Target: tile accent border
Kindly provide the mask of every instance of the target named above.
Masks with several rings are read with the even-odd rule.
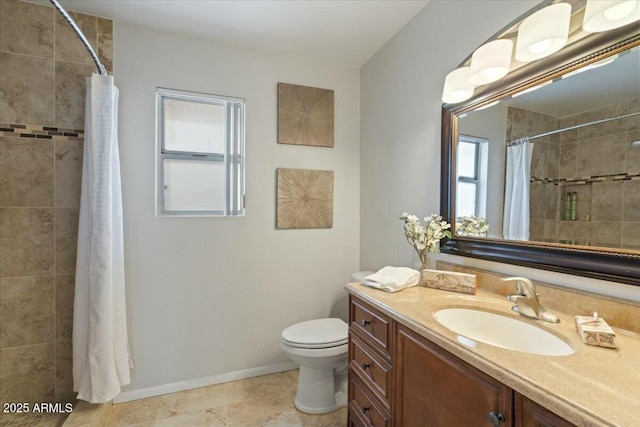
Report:
[[[544,177],[537,177],[533,176],[530,178],[530,182],[541,183],[547,183],[555,185],[578,185],[596,182],[633,181],[640,180],[640,172],[636,173],[624,173],[604,175],[599,175],[587,177],[573,178],[566,178],[556,179]]]
[[[0,136],[9,137],[35,138],[38,139],[47,139],[55,141],[84,141],[84,129],[70,129],[35,125],[13,124],[8,124],[0,123]]]

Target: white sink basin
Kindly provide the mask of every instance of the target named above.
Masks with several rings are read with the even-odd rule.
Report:
[[[566,356],[574,353],[572,347],[553,334],[533,325],[514,318],[480,310],[461,308],[448,308],[437,311],[434,316],[437,321],[452,331],[468,339],[477,341],[497,347],[536,355],[555,356]],[[471,344],[463,340],[459,340],[466,344]]]

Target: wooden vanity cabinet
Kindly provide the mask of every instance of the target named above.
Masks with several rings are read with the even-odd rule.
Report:
[[[491,417],[497,425],[507,427],[569,427],[573,425],[464,361],[355,297],[350,296],[349,352],[349,427],[405,427],[492,426]]]
[[[575,425],[571,423],[531,400],[523,396],[518,393],[514,392],[515,400],[515,427],[575,427]]]
[[[496,418],[500,417],[503,425],[507,426],[512,425],[512,390],[498,381],[449,353],[433,343],[405,327],[398,324],[394,359],[395,373],[394,387],[396,400],[393,408],[395,425],[404,426],[490,426],[489,414],[493,413]]]
[[[352,296],[350,300],[349,344],[349,379],[348,390],[349,412],[349,426],[386,427],[392,427],[391,405],[393,370],[392,363],[393,329],[394,322],[389,317]]]

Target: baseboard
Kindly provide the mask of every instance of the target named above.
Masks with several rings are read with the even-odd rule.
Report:
[[[274,373],[281,372],[298,368],[297,364],[293,362],[285,362],[278,364],[265,366],[243,370],[217,375],[184,381],[141,389],[122,392],[113,399],[114,404],[172,393],[207,386]]]

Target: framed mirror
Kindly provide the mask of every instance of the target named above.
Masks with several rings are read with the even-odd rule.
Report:
[[[457,104],[444,104],[442,114],[442,140],[441,213],[452,225],[453,237],[441,247],[442,252],[626,283],[640,286],[640,21],[606,32],[588,33],[582,29],[585,1],[573,1],[568,44],[552,56],[522,64],[512,58],[510,73],[497,82],[476,87],[474,97]],[[492,39],[515,39],[522,19],[555,2],[547,1],[505,28]],[[470,64],[468,57],[460,67]]]

